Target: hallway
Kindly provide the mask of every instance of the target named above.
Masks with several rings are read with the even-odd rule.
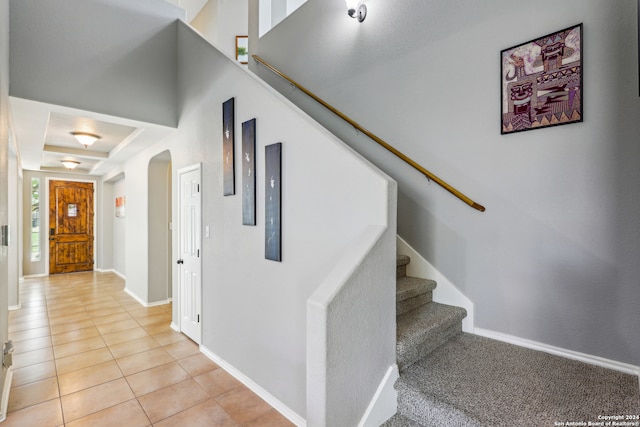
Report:
[[[288,420],[242,384],[201,353],[195,343],[169,327],[171,320],[171,304],[145,308],[124,292],[124,281],[115,274],[88,272],[27,279],[20,284],[21,309],[9,313],[9,337],[15,344],[13,380],[9,401],[8,417],[1,427],[18,426],[141,426],[293,426]]]

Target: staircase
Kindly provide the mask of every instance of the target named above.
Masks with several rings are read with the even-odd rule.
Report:
[[[424,426],[431,425],[429,418],[421,418],[421,413],[426,408],[434,407],[434,402],[426,402],[420,391],[415,389],[403,374],[406,370],[444,344],[462,333],[462,321],[467,314],[465,309],[433,302],[432,297],[436,285],[436,281],[406,276],[406,270],[411,258],[404,255],[397,255],[396,292],[397,338],[397,362],[400,372],[400,377],[396,383],[395,387],[398,392],[398,413],[383,425],[387,427]]]
[[[462,322],[467,312],[462,308],[432,302],[432,293],[436,286],[434,281],[406,276],[406,267],[410,260],[408,256],[397,256],[396,308],[397,312],[397,360],[400,376],[395,385],[398,395],[398,412],[382,427],[476,427],[553,426],[558,421],[575,420],[598,423],[597,414],[640,414],[640,396],[637,376],[624,373],[462,332]]]

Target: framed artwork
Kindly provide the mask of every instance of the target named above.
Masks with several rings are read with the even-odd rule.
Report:
[[[235,146],[234,129],[234,98],[231,98],[223,103],[223,173],[223,192],[224,196],[233,195],[235,194],[235,173],[234,150]]]
[[[545,127],[583,121],[583,99],[582,82],[583,78],[582,55],[582,24],[565,29],[501,51],[501,134],[505,134]]]
[[[282,143],[276,143],[265,147],[265,259],[281,262],[282,257],[281,230],[281,163]]]
[[[256,185],[255,168],[256,120],[255,118],[242,123],[242,198],[242,209],[243,225],[256,225]]]
[[[236,60],[242,64],[248,64],[248,55],[249,57],[248,48],[248,36],[236,36]]]
[[[120,196],[115,198],[115,216],[118,217],[125,217],[125,211],[126,199],[124,196]]]

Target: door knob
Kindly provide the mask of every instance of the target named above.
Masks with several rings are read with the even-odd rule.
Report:
[[[177,264],[182,265],[180,264],[184,264],[184,261],[181,259],[180,258],[177,262]]]

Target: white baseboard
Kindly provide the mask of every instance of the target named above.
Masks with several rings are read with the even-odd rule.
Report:
[[[23,276],[23,281],[24,279],[37,278],[46,277],[49,275],[45,274],[34,274],[32,275],[27,275]]]
[[[165,305],[173,301],[170,299],[160,301],[152,302],[150,303],[143,300],[133,292],[129,289],[125,287],[124,291],[133,298],[139,303],[145,307],[148,308],[161,305]]]
[[[95,268],[94,271],[102,273],[112,273],[118,276],[124,280],[126,280],[126,277],[115,269],[99,269]]]
[[[19,304],[11,306],[8,307],[8,310],[11,311],[20,310],[22,308],[20,302]]]
[[[474,327],[474,304],[445,276],[417,252],[405,241],[399,236],[397,236],[397,253],[409,256],[411,260],[407,267],[407,273],[409,276],[433,280],[437,282],[437,286],[433,293],[433,298],[434,302],[461,307],[467,311],[467,315],[462,322],[462,328],[464,332],[473,333]]]
[[[13,368],[9,367],[5,377],[5,381],[3,387],[2,394],[2,398],[0,402],[0,423],[6,419],[8,407],[8,403],[11,386],[13,374]]]
[[[170,328],[177,332],[181,332],[180,328],[177,324],[172,321],[170,325]]]
[[[124,291],[126,293],[137,301],[137,302],[146,307],[146,305],[147,303],[138,296],[135,293],[125,286]]]
[[[167,299],[165,300],[157,301],[149,303],[148,303],[144,306],[148,307],[151,307],[169,304],[170,303],[172,302],[171,299]]]
[[[640,367],[596,356],[586,354],[537,342],[498,332],[477,328],[473,331],[477,335],[519,346],[551,354],[597,366],[633,375],[638,375],[640,378]]]
[[[378,388],[363,417],[357,427],[378,427],[394,415],[397,411],[397,392],[394,387],[395,382],[399,377],[399,372],[397,364],[390,366]]]
[[[285,405],[283,403],[230,364],[221,358],[204,346],[200,344],[200,351],[206,356],[231,375],[241,382],[252,391],[294,424],[299,427],[306,427],[306,420]]]

